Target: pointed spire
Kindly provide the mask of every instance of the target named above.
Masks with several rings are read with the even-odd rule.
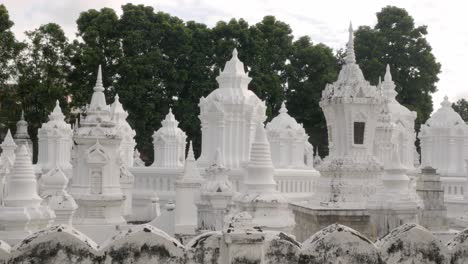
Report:
[[[21,114],[20,121],[25,121],[24,112],[24,110],[22,110]]]
[[[117,121],[117,122],[125,120],[128,116],[128,113],[124,110],[123,106],[119,100],[119,96],[117,93],[114,98],[114,101],[111,106],[111,113],[113,120]]]
[[[238,58],[238,53],[237,48],[234,48],[232,52],[232,58]]]
[[[195,160],[194,154],[193,150],[192,141],[189,141],[189,147],[186,160]]]
[[[165,118],[161,123],[162,123],[163,127],[177,127],[179,123],[175,118],[174,114],[172,112],[172,108],[169,108],[169,111]]]
[[[346,64],[353,64],[356,62],[354,48],[353,29],[351,21],[348,29],[349,33],[349,37],[347,45],[346,56],[345,60]]]
[[[92,96],[91,102],[89,108],[92,110],[105,110],[103,109],[109,110],[106,101],[104,93],[103,93],[105,89],[104,89],[102,81],[102,72],[101,65],[99,65],[96,82],[94,89],[93,87],[94,92]]]
[[[283,101],[281,107],[279,111],[279,113],[288,113],[288,111],[285,104],[285,101]]]
[[[444,97],[443,103],[442,101],[441,106],[445,108],[450,107],[451,107],[452,104],[451,103],[448,99],[448,97],[446,94]]]
[[[189,147],[187,157],[185,162],[184,173],[182,179],[182,180],[186,180],[191,179],[201,180],[201,177],[199,171],[197,167],[196,161],[194,157],[192,145],[192,144],[191,140],[189,143]]]
[[[98,68],[98,70],[96,82],[94,89],[95,92],[103,92],[104,90],[102,79],[102,70],[101,63]]]
[[[49,116],[49,120],[51,121],[56,120],[64,120],[65,118],[65,116],[64,116],[59,103],[59,100],[56,100],[56,104],[53,110]]]
[[[220,74],[216,79],[219,85],[219,88],[223,88],[248,89],[248,83],[252,80],[245,71],[244,68],[244,64],[239,60],[238,55],[237,49],[232,50],[232,58],[228,61],[227,61],[223,70]]]
[[[0,143],[0,147],[2,147],[2,149],[5,149],[5,147],[12,147],[16,148],[17,146],[12,137],[10,129],[8,129],[8,131],[2,143],[1,145]]]
[[[391,72],[390,71],[390,67],[388,63],[386,66],[386,72],[384,77],[384,81],[387,82],[391,82],[392,80]]]

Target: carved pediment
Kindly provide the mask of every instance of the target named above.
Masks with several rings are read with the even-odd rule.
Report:
[[[104,164],[108,162],[109,160],[109,158],[106,152],[101,144],[97,140],[96,144],[89,148],[87,152],[87,162],[93,164]]]

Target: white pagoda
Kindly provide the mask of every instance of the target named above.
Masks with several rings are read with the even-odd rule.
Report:
[[[305,166],[306,155],[305,151],[308,146],[308,139],[309,137],[306,133],[302,125],[298,123],[294,118],[289,115],[285,103],[283,102],[278,116],[272,119],[266,126],[267,135],[271,148],[271,157],[275,168],[304,168]],[[310,146],[313,154],[313,146]],[[309,156],[309,160],[313,157]]]
[[[36,178],[27,146],[23,144],[19,146],[17,151],[14,165],[11,172],[7,177],[3,204],[0,208],[0,234],[1,238],[12,245],[23,239],[30,234],[48,226],[55,217],[54,212],[47,206],[40,205],[42,201],[37,192],[37,182]]]
[[[382,172],[382,165],[373,156],[374,135],[381,102],[381,96],[377,89],[366,81],[361,70],[355,60],[353,37],[353,31],[350,24],[349,33],[349,41],[347,45],[345,63],[342,67],[336,82],[327,85],[322,93],[320,104],[327,122],[329,149],[329,156],[325,158],[317,168],[321,174],[315,185],[314,201],[319,202],[321,206],[337,208],[365,208],[369,199],[376,191],[377,182]]]
[[[265,111],[265,104],[253,92],[248,89],[248,85],[251,79],[245,71],[243,63],[238,58],[237,49],[233,49],[232,58],[226,63],[224,69],[216,79],[220,86],[206,97],[202,97],[199,104],[200,108],[200,118],[202,130],[202,140],[201,155],[198,160],[198,164],[203,167],[207,167],[218,149],[220,150],[224,165],[230,169],[239,168],[248,162],[250,151],[250,146],[253,139],[256,126],[259,122],[263,122],[266,118]]]
[[[26,149],[29,151],[31,159],[32,161],[33,153],[33,146],[28,131],[28,123],[25,119],[24,114],[24,109],[21,113],[21,115],[20,119],[16,124],[16,131],[14,135],[14,138],[15,142],[18,146],[22,144],[26,144],[28,148]]]
[[[136,144],[134,138],[136,133],[127,122],[128,113],[124,109],[121,103],[120,103],[118,94],[116,94],[114,98],[114,103],[111,104],[111,117],[112,121],[116,123],[116,129],[118,134],[122,139],[120,146],[120,154],[122,161],[123,165],[127,167],[133,167],[134,163],[134,151]]]
[[[169,112],[161,123],[162,123],[162,127],[153,134],[154,156],[154,162],[152,166],[156,167],[169,168],[178,168],[183,167],[185,158],[185,148],[187,135],[178,127],[179,122],[175,118],[173,114],[171,109],[169,109]]]
[[[10,173],[15,161],[15,151],[17,147],[16,143],[15,143],[11,134],[9,129],[3,141],[0,145],[2,151],[0,155],[0,204],[3,204],[3,199],[5,186],[6,176]]]
[[[194,155],[191,141],[190,143],[183,174],[177,180],[175,183],[176,195],[175,220],[175,234],[182,237],[187,236],[192,236],[196,234],[195,232],[198,226],[198,215],[196,203],[200,198],[200,190],[203,179],[200,175]]]
[[[440,108],[431,116],[421,128],[419,135],[421,142],[421,167],[431,166],[442,176],[465,177],[466,173],[464,160],[467,159],[467,149],[466,145],[468,141],[468,127],[459,114],[453,110],[452,105],[447,96],[445,96]]]
[[[402,164],[406,170],[410,170],[414,169],[414,162],[415,142],[416,136],[414,126],[417,115],[415,111],[411,111],[396,100],[397,93],[395,89],[397,85],[393,82],[389,64],[387,64],[384,80],[381,84],[380,88],[384,99],[383,103],[387,105],[390,116],[390,120],[395,126],[394,137]]]
[[[115,123],[111,118],[110,108],[106,103],[102,81],[102,76],[101,67],[99,67],[96,83],[90,104],[86,109],[86,113],[82,115],[79,127],[75,127],[73,139],[76,145],[74,149],[75,155],[71,193],[79,207],[74,216],[73,221],[75,225],[86,224],[103,225],[116,224],[120,224],[125,222],[122,211],[124,199],[121,186],[120,179],[121,174],[120,169],[121,165],[120,148],[121,139],[118,134]]]
[[[263,124],[259,123],[256,130],[256,134],[251,149],[250,160],[247,166],[247,173],[245,181],[245,191],[239,199],[239,206],[241,211],[246,211],[251,214],[253,223],[262,228],[270,230],[282,231],[287,233],[291,233],[295,224],[294,217],[290,209],[288,209],[288,201],[280,192],[276,190],[276,183],[274,179],[274,169],[271,157],[270,147]]]
[[[417,201],[413,198],[416,197],[414,190],[410,190],[410,180],[406,172],[414,169],[414,140],[415,136],[414,127],[414,122],[416,117],[416,113],[410,111],[405,107],[399,104],[395,98],[397,94],[395,90],[395,85],[392,79],[389,66],[387,65],[384,81],[380,86],[383,96],[382,106],[377,123],[374,145],[374,154],[384,167],[384,171],[382,179],[384,189],[380,191],[383,192],[389,197],[385,199],[393,210],[404,210],[416,217]]]
[[[68,178],[71,178],[72,170],[71,160],[72,136],[73,132],[71,126],[65,122],[65,118],[60,107],[58,99],[54,109],[49,116],[49,121],[41,126],[38,131],[38,161],[36,165],[36,170],[39,169],[41,173],[45,174],[54,168],[59,167],[66,174]]]

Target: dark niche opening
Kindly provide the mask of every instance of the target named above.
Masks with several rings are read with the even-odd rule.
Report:
[[[354,144],[363,144],[364,142],[365,123],[366,122],[354,122]]]

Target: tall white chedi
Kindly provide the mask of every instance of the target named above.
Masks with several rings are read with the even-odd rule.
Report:
[[[223,159],[224,165],[228,168],[239,168],[248,162],[250,151],[250,146],[254,136],[256,125],[266,119],[265,110],[265,103],[258,98],[253,92],[248,89],[248,85],[251,79],[245,71],[243,63],[239,60],[237,50],[233,49],[232,58],[225,65],[224,69],[216,79],[220,86],[206,97],[202,97],[199,104],[200,108],[200,118],[202,130],[202,151],[197,163],[203,167],[207,167],[214,156],[217,149],[220,149]]]
[[[186,134],[178,126],[179,122],[175,118],[174,114],[172,113],[172,109],[169,109],[169,112],[161,123],[162,123],[162,127],[153,134],[154,156],[154,162],[152,166],[157,167],[171,168],[175,168],[182,167],[184,163],[185,155]]]
[[[385,104],[387,105],[390,116],[390,121],[395,125],[394,139],[397,146],[401,162],[404,168],[408,170],[414,169],[414,158],[416,133],[414,127],[417,115],[415,111],[411,111],[396,100],[397,93],[395,89],[397,85],[393,82],[389,64],[387,64],[384,80],[380,86]],[[386,162],[383,159],[382,162]]]
[[[111,118],[110,108],[106,103],[102,81],[102,76],[101,67],[99,67],[96,83],[90,105],[87,106],[85,115],[82,114],[79,127],[75,127],[73,139],[75,141],[74,152],[74,163],[71,193],[79,207],[74,216],[73,221],[75,225],[80,224],[119,224],[125,222],[122,210],[124,199],[121,186],[120,179],[121,174],[120,169],[121,165],[120,148],[121,139],[116,128],[116,124]]]
[[[198,213],[198,227],[202,230],[221,230],[224,225],[224,219],[234,207],[233,199],[234,191],[232,184],[229,179],[227,173],[229,169],[225,167],[223,163],[222,153],[219,148],[215,153],[213,160],[208,168],[206,168],[205,175],[205,180],[202,184],[200,192],[200,199],[197,203]]]
[[[270,147],[263,124],[259,123],[257,127],[255,137],[251,149],[250,160],[247,166],[247,172],[245,182],[246,189],[239,199],[239,206],[242,211],[246,211],[250,213],[252,217],[252,221],[255,225],[265,229],[280,231],[291,233],[294,227],[295,223],[294,217],[290,209],[288,209],[288,201],[280,192],[276,190],[276,183],[274,179],[274,169],[271,157]]]
[[[24,144],[26,144],[28,148],[26,149],[29,151],[31,159],[32,159],[33,155],[33,146],[32,142],[28,133],[28,123],[25,119],[24,114],[24,109],[21,113],[21,115],[20,119],[16,124],[16,131],[14,135],[14,138],[15,142],[18,146]]]
[[[42,201],[37,192],[37,183],[27,146],[23,144],[17,148],[15,162],[11,173],[7,176],[6,185],[6,192],[4,198],[3,204],[0,208],[0,236],[11,245],[23,239],[30,234],[48,226],[55,217],[54,212],[47,206],[40,205]]]
[[[122,139],[120,146],[120,154],[123,164],[127,167],[133,167],[134,163],[134,151],[136,144],[134,138],[136,133],[131,127],[127,121],[128,113],[124,109],[121,103],[120,103],[118,94],[115,94],[114,101],[111,105],[111,117],[112,121],[116,123],[116,129],[118,134]]]
[[[15,151],[17,147],[16,143],[15,143],[9,129],[3,141],[0,145],[2,151],[0,155],[0,204],[3,204],[6,177],[11,171],[13,167],[15,159]]]
[[[375,192],[378,180],[382,172],[382,165],[373,157],[373,148],[375,131],[377,119],[381,105],[381,96],[377,89],[366,81],[361,70],[355,60],[352,25],[349,27],[349,40],[347,45],[345,63],[342,67],[336,82],[327,85],[322,93],[320,104],[327,122],[329,149],[329,156],[325,158],[317,168],[321,174],[316,183],[313,201],[325,206],[339,208],[366,208],[370,196]]]
[[[302,125],[298,123],[294,118],[289,115],[285,103],[283,102],[278,116],[272,119],[266,126],[267,135],[271,148],[271,157],[275,168],[304,168],[306,159],[306,148],[312,151],[313,156],[313,146],[308,141],[309,136],[306,133]],[[312,161],[308,164],[312,165]],[[308,158],[311,159],[310,155]]]
[[[54,168],[59,167],[70,179],[72,174],[71,155],[71,150],[73,142],[72,139],[73,131],[70,124],[65,123],[65,118],[60,107],[58,99],[54,109],[49,116],[49,121],[41,126],[38,131],[38,161],[35,169],[40,169],[42,173],[46,173]]]
[[[47,206],[54,211],[56,217],[53,224],[63,224],[72,225],[72,218],[78,206],[73,198],[66,189],[69,181],[69,178],[65,174],[59,166],[50,170],[45,174],[41,177],[40,181],[42,186],[42,191],[40,195],[43,199],[42,205],[43,204]]]
[[[198,215],[196,203],[200,198],[200,189],[203,179],[200,175],[194,155],[191,141],[190,143],[183,174],[175,183],[176,198],[175,217],[175,234],[182,236],[191,235],[195,235],[195,232],[198,226]]]
[[[465,165],[464,161],[467,157],[468,149],[467,150],[468,140],[468,127],[459,114],[453,110],[452,105],[447,96],[445,96],[440,108],[431,116],[421,128],[419,135],[421,142],[421,167],[431,166],[442,176],[446,176],[465,177]]]

